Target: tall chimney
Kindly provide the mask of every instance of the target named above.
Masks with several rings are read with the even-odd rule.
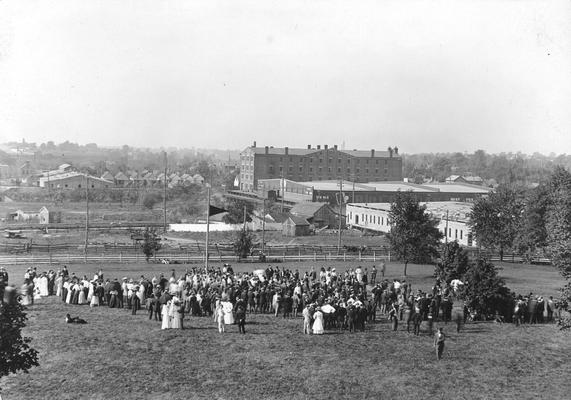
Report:
[[[310,148],[311,150],[311,146],[309,143],[307,146],[308,151]]]
[[[320,150],[321,146],[320,148],[320,145],[317,145],[317,150]]]
[[[371,158],[374,158],[375,154],[375,150],[373,149],[371,149]]]
[[[285,155],[288,155],[289,149],[288,147],[285,147]]]
[[[253,142],[253,146],[255,149],[256,145],[256,141]]]
[[[326,143],[324,146],[325,151],[326,150],[328,149],[328,145]]]
[[[268,154],[269,152],[269,147],[267,146],[265,146],[265,154]]]

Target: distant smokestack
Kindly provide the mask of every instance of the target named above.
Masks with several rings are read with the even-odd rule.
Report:
[[[255,149],[256,145],[256,141],[253,142],[253,146]]]
[[[392,158],[393,154],[393,149],[390,147],[388,147],[389,156]]]
[[[269,147],[267,146],[265,146],[265,154],[268,154],[269,152]]]
[[[317,145],[317,149],[319,150],[321,148],[320,145]]]
[[[307,149],[311,149],[311,145],[309,143],[307,146]]]
[[[289,149],[288,147],[285,147],[285,155],[288,155]]]
[[[324,146],[325,151],[326,150],[328,149],[328,145],[326,143]]]
[[[334,149],[337,150],[338,150],[338,145],[334,145]]]
[[[375,154],[375,150],[373,149],[371,149],[371,158],[374,158]]]
[[[395,145],[394,150],[395,155],[398,155],[398,146],[397,148]]]

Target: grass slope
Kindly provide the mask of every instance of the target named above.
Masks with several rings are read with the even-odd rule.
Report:
[[[40,366],[30,372],[3,378],[0,382],[5,399],[247,399],[359,399],[363,398],[392,399],[427,398],[450,399],[528,399],[539,398],[568,399],[570,389],[568,356],[571,352],[571,342],[567,333],[559,332],[554,325],[513,326],[488,323],[469,324],[457,335],[451,325],[444,329],[449,336],[443,359],[437,363],[431,339],[426,333],[416,337],[406,333],[402,324],[397,332],[392,332],[384,318],[363,333],[329,332],[322,336],[302,336],[302,320],[277,318],[269,315],[248,315],[246,335],[239,335],[237,326],[229,326],[225,334],[219,334],[211,318],[185,317],[185,330],[161,331],[159,322],[149,321],[144,310],[133,316],[126,310],[67,305],[53,297],[40,300],[28,310],[29,319],[25,334],[34,338],[33,345],[40,353]],[[523,292],[533,290],[538,276],[544,277],[545,290],[554,291],[559,284],[548,267],[520,269],[516,266],[506,265],[502,272],[510,280],[514,279]],[[162,268],[170,272],[171,266],[147,265],[120,265],[121,271],[107,265],[103,270],[111,277],[149,275]],[[430,284],[431,266],[410,266],[410,280],[417,288]],[[87,319],[88,325],[67,325],[63,317],[67,313]],[[76,265],[69,269],[77,274],[91,273],[98,268],[92,265]],[[390,264],[387,271],[390,278],[398,276],[403,266]],[[12,278],[20,275],[21,266],[8,268]],[[238,265],[235,269],[252,269],[253,265]],[[295,263],[290,266],[302,270],[307,267]],[[186,266],[173,266],[181,273]]]

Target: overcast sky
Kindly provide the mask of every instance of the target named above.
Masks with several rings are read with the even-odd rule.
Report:
[[[571,1],[473,1],[257,0],[201,1],[179,0],[50,0],[38,1],[0,0],[0,142],[15,140],[96,143],[100,145],[167,146],[231,149],[242,149],[256,140],[258,145],[304,147],[308,144],[344,145],[348,149],[382,149],[396,145],[405,153],[461,151],[571,153]]]

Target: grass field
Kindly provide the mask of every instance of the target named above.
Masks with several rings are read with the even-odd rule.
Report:
[[[418,337],[408,334],[401,324],[398,332],[392,332],[385,318],[378,314],[380,320],[362,333],[328,332],[322,336],[302,336],[302,320],[277,318],[269,315],[248,315],[245,335],[239,335],[236,326],[227,327],[227,333],[220,335],[211,318],[185,317],[185,330],[161,331],[159,322],[148,320],[144,310],[133,316],[126,310],[67,305],[55,297],[40,299],[28,312],[29,320],[25,333],[33,338],[33,345],[40,353],[40,365],[28,374],[18,374],[0,380],[3,399],[231,399],[494,399],[568,399],[571,388],[569,380],[569,355],[571,351],[571,337],[550,324],[516,327],[510,324],[470,323],[457,335],[451,325],[444,328],[448,336],[443,361],[436,361],[431,337],[424,333]],[[501,272],[510,288],[522,293],[555,294],[562,282],[553,267],[504,264]],[[123,264],[103,266],[104,273],[109,277],[152,275],[160,271],[182,273],[186,265]],[[431,285],[432,266],[410,265],[408,279],[415,288],[427,288]],[[91,274],[99,268],[95,265],[73,265],[68,268],[78,275]],[[67,313],[87,319],[88,325],[67,325],[63,317]],[[389,264],[386,271],[389,279],[402,276],[402,264]],[[25,266],[8,267],[12,282],[24,274]],[[309,264],[292,263],[278,265],[303,271]],[[253,269],[260,265],[233,265],[235,270]],[[341,270],[346,267],[340,263],[326,263]],[[371,263],[359,263],[370,270]]]

